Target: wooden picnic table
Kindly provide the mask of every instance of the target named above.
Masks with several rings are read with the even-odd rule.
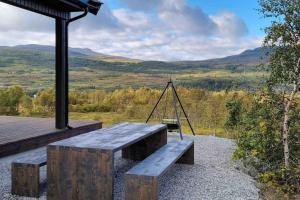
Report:
[[[56,199],[88,199],[113,200],[114,167],[114,153],[122,149],[122,157],[127,159],[138,160],[143,160],[161,147],[167,143],[167,128],[165,124],[153,125],[141,123],[122,123],[109,128],[102,129],[78,136],[50,144],[47,148],[47,182],[48,180],[47,197],[48,200]]]

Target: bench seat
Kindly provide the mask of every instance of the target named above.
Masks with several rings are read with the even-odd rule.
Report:
[[[21,196],[34,197],[39,197],[40,191],[40,167],[46,165],[47,161],[47,156],[46,151],[42,151],[44,152],[39,152],[34,154],[28,155],[27,156],[12,162],[11,169],[12,189],[11,193],[17,195]]]
[[[128,123],[129,122],[115,125],[108,128],[102,129],[64,140],[47,145],[48,164],[47,165],[47,200],[68,199],[77,198],[75,199],[104,200],[113,199],[114,179],[114,153],[118,151],[122,150],[122,157],[126,159],[137,160],[143,160],[167,143],[167,129],[166,125],[160,124]]]
[[[183,164],[194,164],[194,141],[192,140],[187,139],[180,141],[176,140],[172,140],[134,167],[125,174],[125,200],[154,200],[158,199],[159,192],[158,183],[158,178],[164,174],[175,162]]]

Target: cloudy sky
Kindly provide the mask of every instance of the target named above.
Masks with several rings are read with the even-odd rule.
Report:
[[[247,49],[255,48],[260,46],[264,34],[262,30],[268,23],[261,18],[257,11],[258,7],[257,0],[143,0],[103,0],[104,4],[98,16],[91,15],[70,25],[70,46],[75,47],[89,48],[95,51],[106,54],[122,56],[147,60],[201,60],[211,58],[222,57],[239,53]],[[9,46],[21,44],[33,44],[54,45],[55,41],[54,32],[54,20],[7,5],[0,3],[0,46]]]

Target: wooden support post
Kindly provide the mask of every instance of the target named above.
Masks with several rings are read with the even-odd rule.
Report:
[[[130,146],[123,149],[122,152],[122,156],[124,159],[128,159],[138,161],[143,160],[161,147],[166,144],[167,144],[167,129],[163,129],[163,130],[144,139]]]
[[[67,127],[68,121],[68,104],[67,106],[68,100],[68,65],[67,67],[68,61],[67,51],[68,45],[68,35],[67,20],[59,18],[57,18],[56,21],[56,128],[59,129],[64,129]]]
[[[159,194],[159,188],[158,177],[144,176],[129,175],[125,175],[125,200],[158,200]]]
[[[72,199],[77,200],[83,199],[96,200],[113,200],[114,160],[114,155],[112,151],[107,151],[94,149],[58,146],[53,146],[49,145],[47,152],[48,159],[47,168],[47,199],[50,200]]]
[[[194,142],[192,145],[182,156],[176,163],[185,164],[193,165],[194,163]]]
[[[11,171],[12,179],[12,191],[11,189],[12,194],[13,194],[21,196],[34,197],[38,198],[39,196],[40,191],[39,182],[40,177],[39,172],[39,166],[37,163],[36,165],[32,164],[26,164],[14,163],[13,162]]]

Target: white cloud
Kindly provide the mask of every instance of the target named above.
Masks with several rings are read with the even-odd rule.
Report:
[[[183,4],[182,6],[177,5],[177,6],[171,5],[173,6],[164,6],[164,7],[160,9],[159,14],[160,18],[171,28],[176,31],[179,31],[185,33],[191,33],[203,35],[207,35],[207,36],[215,33],[217,26],[200,8],[193,8]]]
[[[218,15],[215,16],[211,16],[211,18],[217,25],[218,30],[217,30],[219,35],[222,36],[229,38],[238,38],[245,35],[248,31],[247,27],[243,20],[242,20],[232,13],[230,12],[223,12]]]
[[[0,28],[1,32],[5,31],[9,31],[13,30],[18,31],[28,31],[45,32],[49,32],[54,30],[54,21],[50,19],[47,17],[36,14],[36,13],[24,11],[23,9],[18,8],[2,3],[0,3]]]
[[[126,9],[117,9],[113,11],[114,16],[118,19],[120,23],[124,25],[125,27],[134,28],[140,29],[149,28],[150,22],[147,16],[147,15],[142,12],[132,12]]]
[[[71,24],[70,33],[70,45],[74,47],[90,48],[99,52],[107,54],[123,56],[148,60],[195,60],[226,56],[241,52],[246,49],[260,46],[261,38],[247,36],[247,28],[243,20],[234,14],[228,11],[212,16],[207,15],[201,8],[188,6],[185,0],[150,0],[146,1],[134,0],[121,0],[129,6],[127,8],[109,9],[109,1],[107,0],[97,16],[90,15],[87,17]],[[11,45],[33,43],[54,45],[54,20],[0,3],[0,18],[5,20],[0,20],[0,45]]]

